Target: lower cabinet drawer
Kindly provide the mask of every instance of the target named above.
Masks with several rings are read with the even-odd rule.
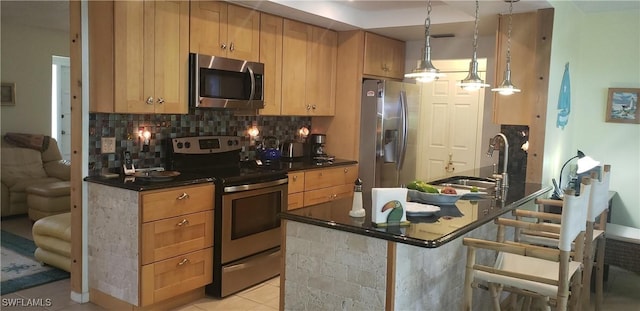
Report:
[[[305,192],[304,197],[304,206],[307,206],[321,203],[326,202],[340,198],[346,197],[352,195],[353,189],[353,185],[342,185],[326,188],[310,191]]]
[[[186,254],[165,260],[142,266],[141,273],[141,297],[140,306],[147,306],[206,285],[212,282],[213,278],[213,252],[212,248],[207,248],[202,250]]]
[[[213,203],[215,190],[213,184],[198,185],[172,188],[168,190],[152,190],[141,193],[142,222],[147,222],[201,211],[213,210],[214,202]]]
[[[291,194],[288,195],[288,205],[287,210],[292,210],[297,209],[303,207],[304,203],[304,194],[301,192],[297,193]]]
[[[213,211],[205,211],[146,223],[142,224],[141,263],[143,265],[173,257],[179,254],[187,253],[213,246]]]

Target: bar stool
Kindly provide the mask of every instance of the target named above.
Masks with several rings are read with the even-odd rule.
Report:
[[[608,198],[610,179],[610,165],[604,165],[602,172],[598,179],[598,174],[594,172],[591,176],[591,192],[587,217],[585,236],[584,264],[583,281],[583,305],[590,305],[591,282],[592,270],[595,265],[596,269],[595,287],[596,299],[596,311],[601,309],[603,297],[604,265],[605,243],[606,241],[604,227],[607,222]],[[552,247],[556,247],[558,242],[558,235],[545,232],[538,232],[531,230],[522,230],[516,229],[515,239],[520,242]],[[547,221],[558,223],[560,215],[555,214],[531,212],[524,210],[517,210],[512,213],[519,219],[526,217],[536,218],[538,222]],[[539,211],[543,209],[543,206],[550,206],[561,207],[563,202],[559,200],[541,199],[536,199],[536,203]]]
[[[592,243],[586,243],[585,248],[585,271],[583,279],[583,291],[584,303],[588,305],[590,302],[590,296],[592,268],[595,264],[596,270],[596,290],[595,303],[596,311],[600,311],[602,307],[603,295],[604,267],[605,244],[606,242],[605,232],[608,214],[610,181],[610,165],[604,165],[603,170],[599,180],[592,179],[591,199],[590,206],[587,215],[586,241]],[[596,228],[596,222],[599,217],[598,228]]]
[[[555,305],[557,310],[566,310],[569,305],[579,311],[581,303],[582,266],[587,213],[591,189],[590,178],[583,178],[581,186],[581,195],[577,197],[572,189],[565,191],[565,198],[562,202],[561,226],[556,225],[501,218],[494,220],[499,227],[497,241],[491,241],[464,237],[463,243],[467,248],[467,259],[464,288],[464,310],[472,310],[472,287],[484,287],[491,291],[494,309],[500,310],[500,295],[503,290],[519,295],[542,298],[550,305]],[[550,233],[560,235],[557,249],[504,240],[504,233],[507,226]],[[476,262],[476,254],[479,249],[497,251],[497,257],[493,266],[482,265]]]

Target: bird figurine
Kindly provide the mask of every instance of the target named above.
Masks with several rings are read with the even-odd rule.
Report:
[[[400,223],[402,219],[404,212],[401,202],[397,200],[393,200],[388,202],[384,205],[383,206],[381,211],[384,212],[390,209],[391,209],[390,213],[387,216],[387,223],[389,224]]]

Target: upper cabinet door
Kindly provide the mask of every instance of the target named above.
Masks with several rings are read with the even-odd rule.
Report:
[[[233,5],[228,5],[227,23],[228,35],[228,49],[227,57],[236,59],[252,61],[256,62],[259,61],[260,49],[260,12],[258,11],[245,8]]]
[[[392,39],[371,33],[365,33],[364,69],[364,74],[368,75],[393,78],[398,79],[403,79],[404,73],[405,45],[403,41]]]
[[[290,20],[285,19],[283,29],[283,66],[282,89],[282,115],[330,116],[334,114],[337,52],[337,33],[330,30]]]
[[[283,29],[283,66],[282,89],[282,115],[308,115],[311,106],[307,103],[306,96],[307,87],[306,82],[308,71],[307,59],[310,54],[310,42],[312,41],[313,31],[312,26],[291,20],[285,19]]]
[[[307,92],[306,97],[307,101],[311,106],[310,115],[319,116],[333,116],[335,109],[335,92],[336,74],[337,52],[337,32],[326,29],[317,27],[313,27],[311,48],[308,52],[309,59],[308,63],[308,74],[306,86]]]
[[[188,58],[188,3],[181,1],[115,1],[114,6],[114,19],[115,47],[114,58],[115,62],[114,81],[115,112],[124,113],[172,113],[183,114],[188,112],[187,90]]]
[[[118,38],[114,41],[114,82],[115,91],[114,96],[115,112],[153,113],[155,109],[152,103],[146,104],[146,99],[151,96],[153,102],[152,94],[145,94],[145,83],[153,85],[153,70],[145,67],[153,57],[153,47],[152,36],[144,36],[145,20],[153,20],[153,12],[145,9],[145,3],[141,1],[114,1],[114,38]]]
[[[154,74],[155,78],[154,85],[154,93],[157,98],[155,102],[155,113],[188,113],[188,107],[187,93],[188,85],[189,13],[189,4],[185,1],[155,1],[154,36]]]
[[[190,52],[252,61],[259,61],[259,50],[260,12],[218,1],[191,1],[191,11]]]
[[[264,65],[264,88],[263,92],[264,102],[264,108],[259,111],[259,115],[280,115],[282,103],[282,60],[283,38],[283,18],[263,13],[261,17],[260,38],[260,60]]]
[[[226,57],[227,27],[227,3],[216,1],[191,1],[190,24],[190,52],[208,55]]]

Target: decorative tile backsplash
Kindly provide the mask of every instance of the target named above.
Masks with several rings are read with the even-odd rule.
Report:
[[[248,140],[247,130],[254,125],[260,130],[260,136],[274,136],[281,140],[295,139],[299,128],[303,126],[311,129],[311,117],[243,116],[236,116],[232,110],[192,109],[188,115],[175,115],[159,114],[151,115],[90,113],[89,118],[89,170],[93,173],[99,173],[104,167],[114,172],[118,172],[122,165],[121,159],[124,151],[129,151],[137,168],[164,166],[165,158],[167,138],[190,136],[223,135],[241,136]],[[101,154],[101,137],[116,137],[116,152],[109,154]],[[143,144],[137,133],[142,129],[151,132],[148,151],[143,151]],[[252,158],[255,150],[248,150],[241,156]]]

